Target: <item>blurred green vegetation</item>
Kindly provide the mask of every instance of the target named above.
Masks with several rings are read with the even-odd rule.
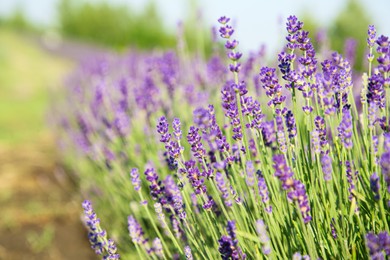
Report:
[[[316,19],[308,13],[303,14],[304,29],[309,31],[312,38],[314,37],[322,30],[326,32],[327,41],[330,45],[330,49],[345,55],[346,43],[347,39],[353,39],[356,43],[356,52],[354,68],[358,71],[364,70],[365,59],[364,55],[367,49],[366,44],[368,26],[374,23],[359,0],[348,0],[343,9],[339,11],[334,20],[330,22],[328,28],[321,28]],[[315,45],[317,49],[321,46]]]
[[[107,2],[98,2],[92,3],[84,1],[61,0],[58,8],[59,22],[61,32],[67,36],[86,40],[117,48],[126,46],[130,44],[138,48],[145,49],[149,49],[157,46],[166,47],[172,47],[175,43],[175,37],[165,29],[162,20],[156,10],[155,5],[150,2],[142,13],[137,13],[122,5],[111,5]]]
[[[9,16],[4,17],[0,17],[0,26],[2,27],[9,28],[13,30],[27,32],[37,32],[39,31],[38,27],[31,22],[26,16],[24,10],[22,6],[17,6]]]
[[[71,63],[56,57],[51,56],[40,49],[32,43],[32,39],[22,35],[8,28],[0,28],[0,126],[0,143],[21,143],[38,137],[38,136],[47,134],[45,128],[46,122],[45,115],[49,98],[49,93],[48,89],[51,87],[58,87],[62,82],[62,78],[70,71]]]
[[[367,49],[366,44],[368,25],[373,24],[373,22],[370,18],[368,14],[364,9],[362,4],[357,0],[349,0],[345,7],[338,15],[335,20],[331,25],[329,29],[329,35],[331,44],[331,48],[343,54],[345,47],[345,43],[347,39],[351,38],[356,41],[356,46],[355,69],[361,72],[364,68],[364,55]]]
[[[69,0],[61,0],[59,6],[58,10],[60,31],[67,37],[82,39],[91,42],[100,44],[118,49],[129,47],[135,47],[139,49],[168,48],[176,48],[178,39],[177,33],[166,28],[163,18],[159,14],[153,1],[149,1],[144,9],[140,11],[131,10],[127,5],[119,4],[115,5],[111,4],[107,1],[98,1],[93,3],[83,0],[79,1]],[[211,49],[211,39],[210,30],[205,30],[194,15],[188,15],[189,18],[184,23],[184,36],[188,50],[210,53]]]

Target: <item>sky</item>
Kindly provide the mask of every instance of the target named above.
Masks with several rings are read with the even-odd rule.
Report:
[[[245,51],[258,49],[261,44],[265,44],[271,50],[278,46],[281,39],[281,35],[284,35],[284,26],[286,18],[293,13],[299,17],[299,14],[308,13],[317,19],[319,23],[325,25],[334,18],[347,2],[346,0],[252,0],[197,0],[201,10],[201,15],[206,26],[210,27],[218,25],[216,21],[220,16],[225,15],[231,17],[234,22],[236,31],[235,37],[240,40],[240,47]],[[0,0],[0,15],[5,15],[9,14],[18,7],[22,7],[28,17],[35,22],[42,24],[49,24],[55,21],[57,0]],[[390,0],[359,0],[372,18],[377,28],[378,34],[382,34],[390,36]],[[189,4],[189,0],[154,0],[167,26],[174,29],[179,21],[184,20],[188,14]],[[146,0],[111,0],[108,2],[125,4],[134,9],[142,9],[148,1]]]

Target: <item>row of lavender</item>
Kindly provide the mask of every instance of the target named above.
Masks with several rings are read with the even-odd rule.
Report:
[[[390,253],[389,221],[390,165],[390,57],[389,38],[377,35],[373,26],[368,29],[368,70],[362,77],[355,77],[350,62],[339,53],[317,55],[302,22],[292,15],[287,22],[287,45],[278,56],[277,69],[265,66],[262,53],[252,55],[243,63],[228,17],[221,17],[219,32],[225,43],[229,65],[225,66],[225,59],[218,57],[218,50],[208,62],[188,56],[183,49],[163,54],[132,53],[124,58],[106,58],[83,67],[68,81],[67,106],[60,123],[64,131],[62,146],[77,147],[78,156],[68,156],[71,164],[77,165],[83,192],[95,201],[95,206],[109,235],[103,230],[90,202],[83,203],[92,248],[105,259],[119,259],[117,244],[122,258],[130,258],[135,250],[142,259],[258,259],[265,258],[302,259],[383,258]],[[319,56],[324,56],[322,63],[317,60]]]

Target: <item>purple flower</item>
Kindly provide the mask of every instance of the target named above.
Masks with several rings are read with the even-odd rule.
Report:
[[[235,221],[228,221],[227,230],[228,236],[224,235],[218,240],[219,244],[219,251],[223,260],[229,260],[229,259],[233,260],[246,259],[246,255],[242,253],[241,249],[238,245],[238,242],[235,231],[236,230]]]
[[[226,85],[221,92],[222,94],[222,105],[225,110],[225,115],[231,119],[231,122],[230,122],[233,127],[233,139],[236,140],[241,140],[242,138],[241,122],[234,92],[231,86],[227,85]]]
[[[275,170],[275,176],[279,178],[282,183],[282,188],[287,191],[287,196],[290,201],[297,201],[305,224],[311,221],[310,211],[310,207],[309,203],[304,184],[299,181],[293,178],[293,173],[287,165],[286,161],[283,155],[279,154],[273,156],[274,165],[273,166]]]
[[[310,260],[310,256],[308,255],[304,255],[302,256],[300,252],[296,252],[296,254],[295,252],[292,258],[292,260]]]
[[[339,133],[338,135],[340,138],[342,143],[346,149],[351,149],[353,145],[352,140],[352,130],[353,132],[352,125],[352,117],[350,113],[349,109],[344,109],[343,112],[342,120],[340,123],[339,127],[337,128]]]
[[[209,111],[206,109],[202,108],[198,108],[193,111],[194,124],[201,129],[205,129],[209,127],[210,123]]]
[[[180,219],[185,219],[186,217],[186,213],[184,209],[183,199],[181,193],[172,176],[168,175],[164,181],[165,189],[165,196],[167,200],[167,201],[172,207]]]
[[[260,71],[260,75],[259,79],[262,84],[263,87],[266,91],[266,95],[272,100],[267,104],[270,106],[275,106],[280,104],[284,102],[286,98],[285,96],[281,95],[281,91],[282,87],[283,86],[279,85],[278,80],[276,74],[276,69],[267,67],[262,67]]]
[[[380,36],[379,36],[376,42],[378,44],[377,51],[378,55],[379,53],[379,57],[377,58],[378,64],[379,62],[378,68],[379,72],[383,74],[390,72],[390,42],[388,37],[382,35]],[[389,83],[388,80],[387,83]]]
[[[334,224],[335,220],[334,222],[334,218],[332,218],[330,225],[332,237],[335,239],[336,239],[338,238],[336,230]]]
[[[229,39],[225,44],[225,48],[228,49],[233,50],[231,49],[235,49],[238,45],[239,44],[238,41],[234,40],[230,41]]]
[[[357,179],[358,171],[355,171],[353,174],[352,170],[351,163],[348,161],[345,162],[346,168],[346,172],[347,180],[349,184],[349,188],[348,189],[349,193],[349,197],[348,197],[351,202],[352,200],[352,199],[354,196],[353,191],[354,193],[356,181]]]
[[[331,158],[328,154],[327,152],[321,154],[321,163],[322,169],[324,176],[324,180],[326,181],[330,181],[332,178],[332,162]]]
[[[295,180],[294,183],[294,190],[293,190],[288,193],[288,197],[293,200],[297,200],[298,202],[299,208],[301,212],[303,219],[304,223],[306,224],[311,221],[312,217],[308,214],[310,214],[310,208],[311,210],[309,203],[304,184],[297,180]]]
[[[135,218],[132,216],[128,216],[128,228],[129,234],[134,244],[136,244],[141,245],[149,254],[151,251],[151,249],[149,245],[148,244],[148,239],[145,239],[144,236],[144,232],[142,228]]]
[[[273,166],[275,170],[275,176],[279,178],[282,183],[282,187],[284,190],[288,190],[294,187],[294,184],[293,173],[289,167],[287,165],[284,156],[285,155],[279,154],[273,156],[273,160],[274,164]]]
[[[274,127],[274,122],[272,121],[262,122],[262,134],[264,142],[265,145],[268,146],[272,146],[272,145],[276,140],[276,135]]]
[[[369,104],[371,103],[375,103],[379,108],[384,109],[385,107],[385,97],[384,80],[383,76],[380,74],[374,74],[369,78],[367,96],[367,100]]]
[[[384,260],[386,256],[390,256],[390,238],[389,234],[385,231],[384,231],[382,232],[381,232],[377,235],[372,232],[369,232],[366,236],[366,244],[369,250],[369,252],[371,259],[380,260]]]
[[[191,248],[187,245],[186,247],[185,245],[184,251],[186,258],[186,260],[193,260],[192,251],[191,253]]]
[[[387,185],[387,190],[389,194],[390,192],[390,133],[388,133],[384,135],[385,137],[385,146],[384,148],[385,150],[380,159],[380,163],[382,171],[382,173],[384,177],[384,179]]]
[[[373,128],[377,120],[377,113],[378,107],[376,103],[375,102],[372,102],[368,103],[368,124],[369,128]]]
[[[372,191],[374,194],[374,198],[375,200],[379,200],[379,192],[380,186],[379,181],[379,177],[375,171],[370,177],[370,187]]]
[[[165,215],[164,215],[161,203],[155,203],[154,205],[155,211],[157,215],[158,220],[159,220],[160,225],[164,230],[167,226],[165,220]]]
[[[155,238],[153,241],[153,251],[158,257],[162,258],[163,256],[163,250],[161,240],[159,238]]]
[[[227,16],[223,16],[219,18],[218,21],[219,23],[225,25],[223,24],[227,24],[230,20],[230,18],[225,17]]]
[[[130,119],[126,111],[121,108],[117,108],[115,112],[115,118],[113,124],[118,133],[121,137],[126,137],[130,130]]]
[[[291,110],[287,111],[287,112],[285,116],[285,119],[287,130],[289,134],[289,138],[292,139],[296,136],[297,132],[295,120],[294,116]]]
[[[279,149],[282,153],[286,153],[287,151],[287,147],[286,140],[283,123],[283,120],[281,116],[278,115],[275,117],[277,129],[277,141],[279,145]]]
[[[261,220],[257,220],[256,225],[256,229],[259,236],[259,239],[262,245],[262,248],[263,254],[268,255],[271,253],[271,246],[270,239],[267,232],[267,228],[263,220],[259,219]]]
[[[286,26],[287,30],[290,34],[294,34],[301,30],[303,27],[303,22],[298,21],[297,17],[293,15],[287,18],[287,21]]]
[[[161,135],[160,142],[164,143],[168,143],[170,141],[171,137],[172,136],[168,133],[168,129],[169,125],[165,116],[163,116],[159,118],[157,126],[157,132]]]
[[[314,121],[316,129],[318,132],[320,140],[320,144],[323,152],[327,150],[328,141],[327,138],[325,121],[323,117],[317,116]]]
[[[319,131],[315,130],[311,132],[311,138],[312,148],[314,152],[314,153],[319,154],[321,151],[319,135]]]
[[[173,133],[177,141],[180,141],[182,137],[181,124],[180,120],[178,118],[174,118],[173,123],[172,121],[172,126],[174,131]]]
[[[226,39],[230,39],[230,38],[234,32],[234,30],[230,25],[224,24],[224,25],[220,27],[219,32],[221,37]]]
[[[208,200],[202,205],[203,209],[208,210],[212,210],[216,206],[215,202],[211,196],[208,196]]]
[[[353,38],[348,38],[345,42],[345,49],[344,53],[345,53],[346,60],[348,60],[352,67],[355,61],[356,49],[357,45],[357,41]]]
[[[376,30],[374,26],[375,25],[369,25],[368,29],[368,33],[367,44],[369,48],[370,48],[374,47],[376,35]]]
[[[246,178],[246,182],[248,186],[252,187],[254,186],[255,178],[255,169],[252,161],[247,161],[246,166],[246,174],[247,174]]]
[[[146,180],[149,181],[150,185],[150,187],[149,185],[151,195],[154,200],[156,200],[158,199],[161,204],[164,205],[166,204],[164,199],[163,196],[164,187],[161,185],[161,181],[159,181],[159,178],[154,168],[147,168],[144,173],[146,177]]]
[[[196,166],[196,162],[192,160],[185,162],[186,171],[187,173],[187,177],[195,191],[196,194],[206,193],[207,190],[205,184],[204,185],[205,179],[205,175],[204,173],[199,171],[199,170]]]
[[[233,255],[233,248],[232,239],[228,236],[224,235],[218,240],[219,246],[218,251],[220,252],[222,260],[231,260],[229,259],[235,260],[239,260],[239,258],[234,256]]]
[[[258,170],[256,174],[257,174],[258,184],[258,191],[263,203],[264,203],[266,213],[272,213],[272,207],[273,206],[269,205],[269,195],[268,188],[266,184],[265,180],[260,170]]]
[[[224,202],[227,207],[231,207],[232,206],[232,202],[229,195],[229,191],[228,187],[229,183],[227,186],[226,180],[223,173],[219,171],[217,171],[216,176],[216,183],[218,188],[222,195],[222,197],[224,200]]]
[[[187,138],[188,142],[191,146],[191,151],[192,151],[194,156],[200,160],[201,160],[205,157],[206,153],[206,152],[201,141],[201,137],[198,132],[199,129],[194,126],[191,126],[188,133]]]
[[[177,218],[173,215],[171,215],[170,218],[171,223],[173,231],[174,231],[175,237],[179,239],[183,239],[184,238],[184,234],[183,231],[180,226],[180,223]]]
[[[138,192],[141,188],[141,181],[139,175],[138,169],[137,168],[133,168],[130,173],[132,183],[134,187],[135,191],[137,191]]]
[[[119,259],[119,254],[116,253],[117,249],[115,244],[112,239],[107,239],[106,231],[100,227],[100,220],[97,216],[93,209],[90,201],[86,200],[82,204],[84,211],[85,223],[89,231],[88,236],[89,240],[91,244],[91,248],[94,250],[97,255],[101,255],[105,259]]]

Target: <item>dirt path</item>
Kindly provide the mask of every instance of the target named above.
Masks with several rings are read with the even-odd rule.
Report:
[[[76,186],[62,168],[56,153],[55,141],[49,129],[44,126],[44,115],[47,105],[47,96],[48,88],[62,83],[62,78],[71,68],[64,63],[74,63],[73,59],[63,60],[48,54],[30,40],[10,32],[0,30],[0,259],[9,260],[37,259],[41,260],[82,259],[97,259],[91,248],[87,239],[87,233],[80,220],[81,206]]]
[[[24,145],[0,148],[0,206],[1,210],[0,227],[0,259],[96,259],[86,238],[86,233],[80,221],[80,212],[79,197],[74,186],[68,177],[56,163],[57,159],[54,150],[53,141],[48,138],[47,140],[39,140],[35,143]]]

